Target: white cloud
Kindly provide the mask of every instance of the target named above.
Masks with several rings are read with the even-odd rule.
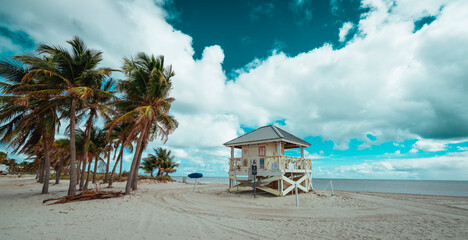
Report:
[[[463,11],[468,8],[466,1],[452,2],[441,9],[441,4],[436,1],[426,5],[397,2],[396,6],[382,1],[364,1],[362,5],[371,9],[356,26],[358,33],[345,47],[338,50],[327,44],[311,51],[290,57],[280,52],[275,52],[267,59],[254,61],[244,69],[234,81],[228,81],[222,68],[224,56],[221,46],[210,46],[205,49],[201,60],[194,60],[191,37],[175,29],[165,21],[166,13],[151,1],[90,1],[85,3],[54,1],[43,3],[32,1],[28,4],[10,3],[9,8],[0,11],[11,23],[8,27],[26,32],[38,42],[62,44],[73,35],[81,35],[93,47],[104,50],[107,65],[118,68],[122,57],[141,51],[166,55],[166,63],[172,63],[175,71],[173,96],[177,99],[173,108],[180,118],[203,115],[220,122],[225,119],[214,117],[223,114],[236,116],[239,123],[254,127],[285,118],[286,129],[300,136],[321,136],[326,140],[333,140],[337,149],[347,149],[351,137],[366,141],[365,132],[375,132],[378,140],[370,144],[376,144],[391,140],[397,141],[420,136],[425,138],[452,137],[459,135],[468,135],[468,114],[463,103],[468,101],[468,97],[465,93],[468,89],[464,76],[468,75],[468,61],[463,60],[468,53],[464,43],[468,41],[468,31],[464,26],[468,22]],[[423,13],[437,15],[437,19],[430,25],[413,34],[413,21],[421,17]],[[203,141],[220,141],[220,136],[213,134]],[[228,132],[238,131],[238,126],[229,125]],[[404,11],[404,5],[412,9]],[[201,117],[193,121],[204,121]],[[438,124],[445,121],[446,125]]]
[[[390,141],[402,141],[409,138],[434,139],[466,138],[468,134],[468,112],[466,108],[468,85],[466,79],[468,75],[468,33],[466,13],[468,6],[467,1],[430,1],[420,4],[410,1],[396,1],[364,0],[361,5],[370,9],[354,27],[358,33],[343,48],[335,49],[330,44],[293,56],[275,51],[266,59],[253,61],[238,72],[240,76],[229,82],[222,68],[224,57],[222,46],[207,46],[199,60],[193,59],[192,37],[173,28],[166,20],[167,14],[160,6],[161,1],[154,2],[149,0],[135,1],[56,1],[41,2],[36,1],[20,2],[10,1],[7,8],[1,8],[0,13],[5,20],[0,24],[13,30],[26,32],[35,42],[62,45],[74,35],[78,35],[93,47],[104,51],[105,65],[119,69],[122,56],[129,56],[139,51],[165,55],[167,64],[172,64],[175,71],[173,95],[176,99],[173,109],[181,127],[169,138],[168,146],[183,159],[201,165],[218,164],[224,168],[229,154],[221,144],[241,133],[240,124],[255,127],[279,120],[285,120],[285,129],[301,137],[320,136],[325,140],[333,140],[335,149],[347,149],[351,138],[356,138],[370,145]],[[413,34],[414,21],[428,15],[436,16],[437,20]],[[445,149],[441,144],[422,140],[414,146],[415,151]],[[378,140],[369,142],[366,136],[370,131]],[[0,40],[6,44],[1,47],[16,49],[5,40]],[[343,26],[340,33],[345,37],[347,32]]]
[[[339,34],[339,41],[342,42],[346,40],[346,36],[347,36],[349,32],[353,27],[354,26],[352,22],[345,22],[341,28],[340,27]]]
[[[367,143],[363,143],[361,144],[357,147],[359,151],[360,150],[367,149],[372,148],[370,147],[372,146]]]
[[[311,159],[311,160],[318,159],[323,159],[324,157],[320,155],[324,153],[322,152],[318,153],[320,154],[314,153],[309,153],[308,151],[304,150],[304,158]]]
[[[314,170],[315,177],[349,178],[372,179],[423,179],[446,180],[466,180],[466,169],[468,169],[468,151],[452,153],[445,156],[439,156],[424,158],[398,159],[390,159],[378,161],[368,161],[361,164],[342,166],[331,169],[320,168],[317,172],[315,167]]]
[[[134,152],[132,153],[125,153],[123,154],[123,158],[122,158],[124,162],[129,163],[131,163],[133,161],[134,153]]]
[[[377,142],[367,144],[376,144],[391,140],[399,141],[420,136],[426,138],[450,138],[468,135],[468,114],[463,103],[468,102],[466,78],[468,74],[468,63],[463,56],[468,54],[468,48],[461,43],[468,41],[468,31],[460,25],[468,23],[463,15],[468,6],[466,2],[456,2],[446,5],[433,23],[413,34],[413,18],[397,14],[388,10],[392,5],[379,1],[365,1],[364,6],[371,6],[371,11],[363,17],[357,26],[359,34],[351,39],[345,47],[337,50],[328,45],[291,57],[279,52],[264,60],[254,61],[251,68],[246,69],[240,74],[235,83],[228,87],[228,92],[236,91],[242,97],[234,98],[235,112],[240,118],[240,122],[257,125],[285,118],[286,129],[301,136],[321,136],[334,141],[336,149],[346,149],[350,138],[358,138],[366,142],[365,133],[370,131],[376,132]],[[420,10],[411,12],[425,12],[423,5]]]
[[[447,149],[445,144],[443,143],[432,140],[418,140],[413,146],[414,149],[417,149],[425,151],[432,152],[444,151]]]
[[[408,152],[412,153],[416,153],[420,151],[419,150],[415,148],[413,148]]]
[[[11,39],[7,38],[3,37],[5,36],[0,35],[0,52],[8,51],[15,52],[19,51],[20,49],[20,47],[14,43]]]
[[[464,138],[461,139],[445,140],[420,139],[414,144],[413,145],[413,149],[418,150],[420,150],[428,152],[436,152],[443,151],[447,150],[449,144],[455,144],[464,142],[468,141],[468,139]]]

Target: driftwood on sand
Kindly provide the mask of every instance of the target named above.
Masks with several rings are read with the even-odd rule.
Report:
[[[124,195],[122,191],[116,192],[111,191],[107,191],[87,190],[89,191],[84,191],[78,194],[69,196],[65,196],[60,198],[52,198],[44,200],[43,203],[50,201],[59,200],[48,205],[56,204],[59,204],[77,201],[83,201],[99,199],[104,199],[111,198],[120,197]]]

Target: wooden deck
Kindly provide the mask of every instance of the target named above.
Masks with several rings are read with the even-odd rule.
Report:
[[[306,192],[312,191],[312,164],[311,159],[285,156],[269,156],[262,158],[263,162],[261,162],[257,165],[256,188],[263,191],[268,192],[277,196],[284,196],[294,190],[296,184],[299,191]],[[249,173],[250,165],[248,159],[236,158],[230,158],[230,165],[229,174],[230,178],[229,191],[234,192],[249,189],[253,189],[253,176]]]

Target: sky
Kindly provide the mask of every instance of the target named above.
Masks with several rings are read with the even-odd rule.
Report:
[[[227,176],[229,152],[223,143],[264,125],[273,124],[313,144],[306,151],[306,157],[313,160],[313,176],[319,178],[447,180],[468,180],[468,44],[468,1],[418,0],[297,0],[255,1],[128,0],[74,1],[53,0],[43,1],[0,1],[0,57],[9,58],[15,55],[33,53],[36,46],[41,43],[65,46],[65,42],[77,34],[91,47],[104,52],[103,66],[120,68],[123,58],[142,52],[163,56],[175,71],[172,112],[179,122],[179,128],[170,136],[166,144],[156,141],[150,143],[143,156],[161,146],[171,150],[180,164],[176,175],[183,176],[193,172],[202,172],[206,176]],[[126,152],[124,164],[128,169],[133,155]],[[300,152],[292,150],[287,155],[298,156]],[[124,76],[117,73],[112,76],[118,79]],[[0,150],[10,151],[5,144]],[[21,161],[25,156],[14,156]]]

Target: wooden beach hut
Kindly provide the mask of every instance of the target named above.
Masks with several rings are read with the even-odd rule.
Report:
[[[312,164],[311,159],[304,159],[304,148],[310,146],[309,143],[273,125],[267,125],[259,128],[253,131],[227,142],[224,145],[231,148],[231,157],[229,161],[229,191],[233,192],[246,189],[253,189],[254,177],[256,188],[278,196],[284,196],[294,190],[296,183],[299,191],[307,192],[312,189]],[[285,156],[285,149],[293,149],[300,147],[301,157],[295,157]],[[234,153],[234,148],[241,149],[241,156],[235,158]],[[252,163],[256,163],[257,172],[256,176],[252,175]]]

